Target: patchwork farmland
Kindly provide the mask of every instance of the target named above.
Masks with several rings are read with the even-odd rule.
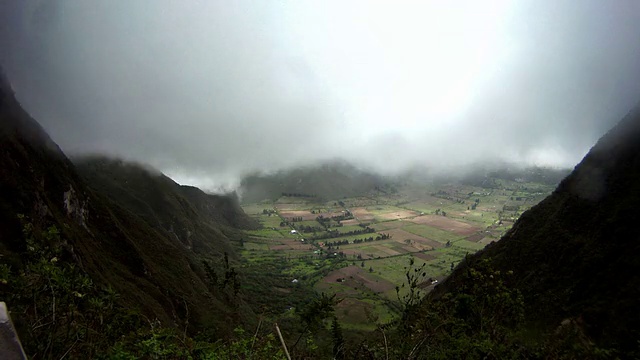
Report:
[[[283,196],[277,200],[243,205],[244,211],[262,223],[262,229],[247,232],[242,245],[242,253],[246,265],[271,263],[279,264],[280,274],[273,274],[287,279],[289,292],[301,287],[334,295],[343,300],[336,308],[337,317],[345,326],[363,329],[371,329],[394,318],[400,307],[398,295],[403,296],[409,262],[413,261],[415,267],[423,267],[424,277],[420,278],[422,291],[427,292],[446,277],[464,257],[499,239],[522,213],[540,201],[554,189],[549,185],[501,180],[493,183],[491,188],[454,184],[419,186],[413,185],[400,186],[394,193],[377,191],[366,196],[338,199],[326,202],[314,202],[314,199]],[[272,289],[282,297],[283,288]]]

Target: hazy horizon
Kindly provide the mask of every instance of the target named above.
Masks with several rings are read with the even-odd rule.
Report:
[[[297,1],[152,1],[10,0],[0,3],[0,64],[4,67],[20,101],[67,154],[101,153],[149,164],[179,182],[208,188],[233,187],[244,174],[341,159],[388,175],[413,168],[449,169],[487,162],[572,168],[598,139],[640,101],[640,3],[633,1],[457,1],[453,2]]]

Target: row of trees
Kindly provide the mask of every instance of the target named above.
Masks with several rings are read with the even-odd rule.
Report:
[[[377,241],[389,239],[392,237],[390,234],[386,234],[382,233],[378,235],[379,236],[360,239],[355,239],[351,241],[352,244],[359,244],[361,243]],[[326,242],[325,245],[329,247],[327,248],[330,250],[335,247],[337,250],[342,245],[346,245],[350,244],[350,241],[347,239],[344,240],[331,242]]]
[[[324,228],[306,225],[307,226],[293,226],[297,231],[305,233],[314,233],[321,232],[325,230]]]
[[[367,238],[363,239],[354,239],[352,243],[355,244],[359,244],[359,243],[376,241],[390,239],[393,237],[389,234],[381,233],[379,235],[374,238],[372,237]]]
[[[341,232],[336,230],[334,231],[328,231],[324,233],[315,235],[311,238],[317,240],[324,239],[335,238],[347,236],[361,235],[364,234],[375,233],[375,229],[370,227],[365,228],[360,230],[353,230],[346,232]]]
[[[281,195],[285,197],[294,197],[309,198],[313,198],[317,197],[317,196],[313,194],[295,193],[290,193],[282,192]]]
[[[443,190],[439,190],[438,192],[432,193],[430,194],[431,196],[447,200],[453,201],[460,204],[465,204],[466,202],[465,200],[451,195]]]
[[[316,221],[317,221],[324,226],[332,221],[337,222],[353,219],[354,218],[350,211],[346,210],[344,214],[340,215],[330,216],[332,217],[325,217],[322,215],[318,215],[320,216],[316,217]]]

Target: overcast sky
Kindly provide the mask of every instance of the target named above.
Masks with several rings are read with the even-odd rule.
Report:
[[[596,140],[640,100],[640,2],[632,0],[516,1],[321,1],[55,0],[1,0],[0,5],[0,58],[22,103],[67,153],[102,152],[148,163],[180,181],[211,188],[232,183],[249,170],[268,170],[339,157],[381,170],[396,171],[414,165],[440,167],[499,160],[541,165],[574,166]]]

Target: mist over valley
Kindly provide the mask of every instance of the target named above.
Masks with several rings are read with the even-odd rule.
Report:
[[[640,357],[640,231],[640,15],[640,4],[634,1],[349,1],[335,1],[9,0],[0,3],[0,359],[623,359]]]

